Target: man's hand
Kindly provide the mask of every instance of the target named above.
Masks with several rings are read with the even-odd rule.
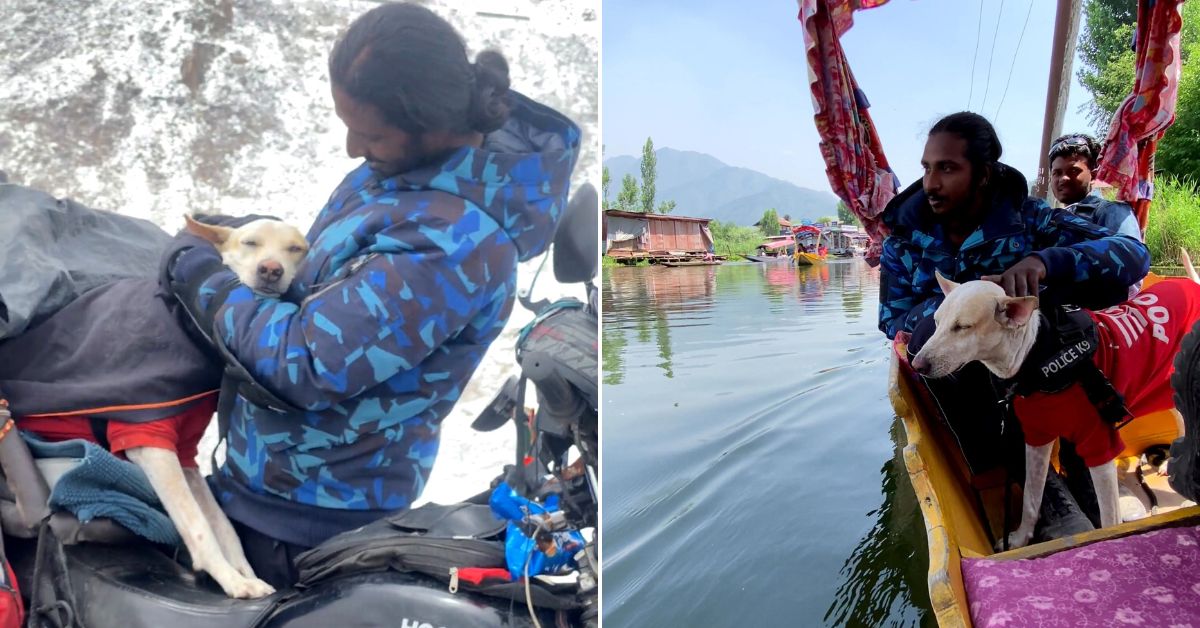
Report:
[[[989,275],[981,277],[982,280],[991,281],[1000,285],[1009,297],[1038,296],[1040,281],[1046,277],[1046,266],[1038,256],[1031,256],[1026,257],[999,276]]]

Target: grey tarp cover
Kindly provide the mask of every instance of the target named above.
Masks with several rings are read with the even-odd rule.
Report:
[[[182,324],[178,303],[160,290],[158,276],[161,254],[172,238],[150,222],[87,208],[71,201],[57,201],[41,192],[12,185],[0,185],[0,297],[9,313],[0,347],[0,391],[10,402],[17,417],[87,411],[90,416],[129,422],[143,422],[177,414],[190,398],[219,388],[221,366],[192,341]]]
[[[22,333],[33,322],[43,319],[91,288],[123,278],[157,278],[160,256],[172,237],[150,221],[89,208],[69,199],[57,199],[39,190],[12,184],[0,184],[0,340]]]
[[[222,371],[219,362],[208,357],[191,339],[178,318],[179,307],[172,298],[163,299],[156,279],[123,279],[89,291],[17,337],[0,343],[0,389],[10,402],[13,412],[19,417],[89,411],[87,416],[136,423],[155,420],[178,414],[197,395],[218,390]]]

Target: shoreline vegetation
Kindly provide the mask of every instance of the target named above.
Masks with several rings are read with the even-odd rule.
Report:
[[[1168,176],[1155,178],[1154,185],[1154,198],[1150,207],[1149,218],[1144,238],[1150,252],[1152,266],[1156,268],[1180,267],[1179,250],[1184,247],[1195,260],[1200,254],[1200,199],[1195,181]]]
[[[1196,259],[1200,259],[1200,193],[1193,181],[1167,175],[1155,179],[1155,191],[1144,239],[1150,251],[1153,269],[1164,274],[1183,274],[1178,252],[1183,247]],[[714,221],[710,224],[716,254],[726,256],[727,261],[741,261],[753,253],[765,237],[759,228],[737,225],[731,222]],[[621,265],[609,256],[603,256],[602,267],[611,267]],[[637,266],[648,266],[649,262],[640,262]]]

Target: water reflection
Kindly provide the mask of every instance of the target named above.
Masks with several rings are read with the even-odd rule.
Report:
[[[623,382],[624,368],[623,359],[627,344],[626,334],[624,328],[613,326],[602,326],[601,360],[603,373],[602,380],[604,385],[618,385]]]
[[[606,320],[619,319],[622,323],[618,325],[605,325],[602,329],[603,350],[602,354],[603,380],[605,384],[616,385],[623,381],[624,362],[623,357],[627,344],[626,332],[632,330],[637,342],[643,344],[654,342],[658,350],[658,366],[666,377],[673,378],[673,353],[671,345],[671,315],[706,310],[711,306],[716,284],[716,266],[683,268],[652,267],[644,268],[611,268],[605,270],[603,278],[603,304]]]
[[[904,442],[902,424],[896,417],[890,434],[897,445],[894,456],[885,462],[881,470],[883,503],[867,515],[874,518],[874,526],[860,541],[839,572],[840,579],[834,599],[824,617],[826,624],[874,626],[882,625],[890,618],[890,625],[911,625],[936,626],[936,617],[931,613],[917,610],[929,608],[928,591],[926,586],[927,542],[923,528],[911,524],[920,519],[916,498],[908,478],[899,443]]]
[[[824,296],[831,289],[840,295],[841,309],[847,320],[856,320],[863,315],[864,287],[874,292],[877,288],[877,272],[859,261],[844,261],[810,266],[795,266],[779,262],[759,264],[731,264],[720,267],[630,267],[605,268],[602,279],[604,316],[602,358],[603,382],[614,386],[624,381],[625,356],[630,336],[639,344],[657,346],[658,367],[667,378],[674,378],[674,354],[670,332],[673,327],[705,325],[716,298],[748,298],[755,294],[765,297],[768,303],[765,314],[794,310],[803,313],[820,313],[829,309]]]
[[[799,268],[777,263],[675,268],[608,268],[603,275],[603,376],[605,384],[605,511],[607,546],[604,617],[615,625],[849,625],[913,624],[933,620],[926,609],[924,529],[896,444],[898,426],[886,396],[888,346],[874,326],[879,273],[857,259]],[[802,573],[780,597],[779,586],[799,569]]]

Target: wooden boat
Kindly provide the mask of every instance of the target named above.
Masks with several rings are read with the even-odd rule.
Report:
[[[660,266],[671,267],[702,266],[707,266],[720,265],[722,262],[718,260],[688,260],[686,261],[662,262]]]
[[[804,252],[796,252],[793,257],[793,262],[799,266],[811,266],[823,262],[825,257],[817,254]]]
[[[789,234],[787,235],[778,235],[769,237],[757,247],[757,255],[746,255],[746,259],[756,262],[786,261],[791,258],[792,251],[795,246],[793,236]]]
[[[993,543],[1003,525],[1003,479],[997,485],[981,487],[980,479],[971,477],[954,438],[923,393],[917,377],[907,364],[903,345],[897,344],[893,355],[889,386],[891,402],[904,427],[906,442],[903,452],[906,467],[923,515],[928,545],[928,587],[932,608],[940,626],[972,626],[968,588],[964,581],[963,559],[985,558],[995,561],[1043,558],[1084,546],[1171,527],[1200,525],[1200,507],[1161,508],[1158,514],[1133,522],[1073,535],[1004,552],[995,552]],[[1135,419],[1120,432],[1127,448],[1122,457],[1140,455],[1149,446],[1169,443],[1178,436],[1173,409]],[[1155,490],[1164,504],[1163,495],[1174,495],[1156,485]],[[1145,281],[1146,286],[1162,279],[1151,274]],[[1030,582],[1030,590],[1036,590],[1036,583]]]
[[[826,259],[828,252],[822,244],[823,232],[817,227],[810,225],[793,226],[793,236],[795,243],[795,252],[792,256],[793,263],[799,266],[809,266],[821,263]]]
[[[1102,599],[1093,592],[1075,602],[1126,602],[1126,595],[1158,596],[1159,612],[1186,603],[1193,617],[1200,614],[1192,604],[1200,590],[1195,573],[1168,567],[1167,554],[1136,556],[1112,554],[1113,549],[1186,533],[1194,536],[1179,538],[1181,547],[1200,545],[1200,507],[1166,509],[1141,520],[1068,536],[1005,552],[994,551],[993,542],[1003,530],[1006,479],[972,476],[954,436],[941,420],[923,386],[907,364],[903,345],[895,346],[888,393],[905,430],[904,461],[922,513],[927,534],[929,599],[938,623],[943,626],[971,626],[973,614],[989,625],[1064,624],[1064,616],[1037,615],[1052,608],[1059,587],[1068,586],[1068,594],[1056,599],[1067,600],[1099,581],[1121,577],[1125,588],[1114,588]],[[852,128],[836,128],[828,112],[840,109],[834,98],[817,98],[838,87],[821,78],[848,72],[848,64],[841,50],[817,38],[815,30],[828,25],[827,2],[801,2],[803,7],[820,9],[800,15],[807,32],[806,47],[818,125],[823,141],[831,141],[830,131],[860,144],[856,149],[883,158],[881,145],[865,146],[863,138],[878,140],[865,106],[859,112],[864,123]],[[1079,1],[1059,0],[1051,49],[1049,89],[1040,150],[1042,171],[1047,171],[1049,146],[1056,129],[1061,127],[1074,49],[1070,35],[1079,27]],[[1163,55],[1146,64],[1143,53],[1168,44],[1178,31],[1142,21],[1163,11],[1178,11],[1179,0],[1138,0],[1138,78],[1131,97],[1144,98],[1149,90],[1138,91],[1142,79],[1164,85],[1163,79],[1148,72],[1161,70]],[[1136,455],[1150,445],[1170,443],[1177,435],[1174,409],[1138,418],[1120,430],[1127,454]],[[871,193],[876,183],[868,169],[845,168],[832,150],[825,158],[830,181],[846,182],[839,194],[864,221],[876,220],[850,199]],[[1078,607],[1072,623],[1164,625],[1181,623],[1164,617],[1142,617],[1140,612],[1102,616]],[[1108,555],[1114,561],[1094,563],[1112,569],[1037,571],[1043,566],[1057,561]],[[1145,138],[1138,143],[1139,171],[1151,164],[1156,142]],[[1151,199],[1141,197],[1131,204],[1144,230]],[[1125,578],[1155,576],[1155,587]],[[1046,196],[1046,179],[1041,178],[1033,195]],[[1162,594],[1171,587],[1183,587],[1176,596]],[[1175,92],[1159,91],[1161,99],[1176,98]],[[996,574],[979,578],[981,565]],[[1158,126],[1150,137],[1160,137],[1163,128]],[[993,598],[993,588],[1005,594]],[[1148,277],[1145,286],[1158,278]]]

